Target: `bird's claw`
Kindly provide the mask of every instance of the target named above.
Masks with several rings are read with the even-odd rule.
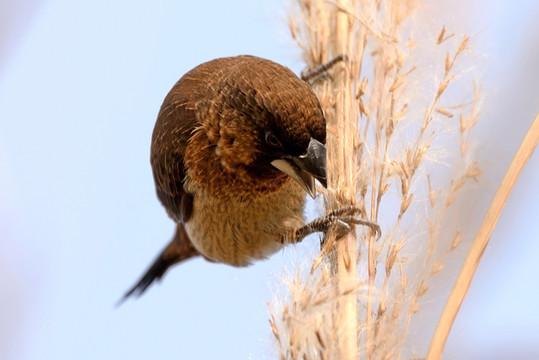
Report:
[[[348,206],[332,210],[329,215],[335,217],[340,223],[344,223],[351,229],[351,225],[360,225],[369,227],[377,237],[377,241],[381,236],[381,230],[379,225],[375,222],[360,218],[361,217],[353,216],[362,212],[360,208],[353,205]]]
[[[321,78],[327,76],[327,70],[331,69],[334,65],[341,61],[346,62],[348,61],[348,56],[345,54],[340,54],[331,60],[318,66],[313,69],[306,69],[301,72],[301,79],[310,84],[311,85],[317,82]]]
[[[361,209],[355,206],[349,206],[333,210],[328,215],[316,219],[296,231],[294,242],[300,242],[307,236],[315,232],[324,232],[324,239],[330,230],[335,231],[337,238],[341,238],[350,232],[355,225],[360,225],[369,227],[376,235],[377,239],[379,239],[381,235],[381,229],[377,223],[357,217],[355,214],[361,213]]]

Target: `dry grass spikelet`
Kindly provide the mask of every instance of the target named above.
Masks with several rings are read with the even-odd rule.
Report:
[[[270,324],[278,344],[280,359],[335,359],[356,358],[379,359],[408,358],[423,352],[409,335],[409,329],[431,287],[432,280],[443,271],[445,258],[459,247],[466,235],[450,220],[455,202],[482,173],[473,156],[472,131],[479,116],[480,88],[463,72],[470,49],[470,36],[453,33],[444,26],[435,34],[424,26],[428,14],[421,13],[415,0],[295,0],[288,24],[292,36],[301,50],[307,68],[314,68],[344,53],[348,60],[328,71],[312,85],[320,100],[328,121],[327,133],[329,186],[325,200],[327,210],[352,203],[363,210],[363,217],[381,224],[383,236],[378,242],[367,228],[358,228],[353,241],[336,241],[330,236],[320,254],[307,269],[299,268],[287,281],[288,295],[270,304],[271,314]],[[351,252],[344,266],[355,275],[341,271],[340,257]],[[355,326],[343,323],[343,312],[353,321]],[[347,306],[352,298],[353,311]]]

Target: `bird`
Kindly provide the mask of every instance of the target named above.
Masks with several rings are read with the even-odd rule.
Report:
[[[265,259],[289,243],[299,241],[312,232],[327,230],[330,222],[347,211],[342,211],[306,224],[303,213],[307,195],[316,196],[315,180],[327,188],[326,161],[326,121],[320,102],[309,84],[288,68],[270,60],[248,55],[215,59],[198,65],[181,77],[166,96],[158,114],[152,136],[150,159],[157,196],[176,226],[173,238],[138,281],[123,297],[141,296],[153,282],[161,279],[170,267],[191,258],[201,256],[211,262],[222,263],[237,267],[249,266],[253,261]]]

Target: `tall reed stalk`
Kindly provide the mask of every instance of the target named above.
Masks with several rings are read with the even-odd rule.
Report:
[[[442,26],[435,31],[429,28],[429,15],[419,10],[415,0],[293,0],[288,26],[308,68],[314,68],[344,53],[348,61],[339,63],[312,85],[320,100],[327,119],[328,185],[325,201],[327,211],[352,204],[362,209],[361,217],[379,223],[383,236],[378,241],[368,228],[360,227],[339,241],[330,236],[307,268],[298,265],[294,275],[284,279],[288,295],[270,304],[271,316],[270,323],[277,342],[281,359],[394,359],[424,357],[427,349],[418,341],[415,323],[427,293],[440,274],[445,262],[462,244],[468,234],[460,225],[458,203],[481,173],[472,147],[472,131],[479,117],[480,89],[470,74],[470,38],[465,34],[456,34]],[[431,355],[433,359],[440,357],[443,344]],[[444,340],[448,333],[447,329],[434,339]],[[421,327],[421,337],[429,337]]]

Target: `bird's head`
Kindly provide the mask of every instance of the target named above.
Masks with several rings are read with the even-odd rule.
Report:
[[[230,102],[234,108],[249,116],[244,126],[254,137],[251,141],[254,161],[249,166],[254,176],[265,177],[277,177],[288,176],[294,180],[312,197],[316,197],[315,178],[325,187],[327,187],[326,165],[326,121],[318,99],[309,85],[287,68],[267,60],[258,59],[259,63],[254,72],[244,71],[244,76],[239,78],[238,88],[244,91],[236,91]]]
[[[318,99],[309,85],[298,77],[289,69],[271,61],[249,56],[236,57],[211,77],[211,88],[218,92],[211,102],[199,102],[200,124],[190,140],[186,156],[186,164],[190,171],[190,177],[217,196],[257,192],[272,192],[279,188],[291,178],[299,184],[310,196],[315,197],[315,178],[326,187],[326,122]],[[212,172],[216,176],[208,176]]]
[[[325,133],[311,123],[321,122],[325,131],[325,122],[321,114],[311,114],[310,117],[290,122],[295,126],[290,127],[276,126],[265,126],[259,130],[263,140],[259,142],[259,154],[253,168],[253,172],[279,177],[275,172],[287,175],[299,184],[313,199],[316,195],[315,184],[315,178],[325,187],[327,188]]]

